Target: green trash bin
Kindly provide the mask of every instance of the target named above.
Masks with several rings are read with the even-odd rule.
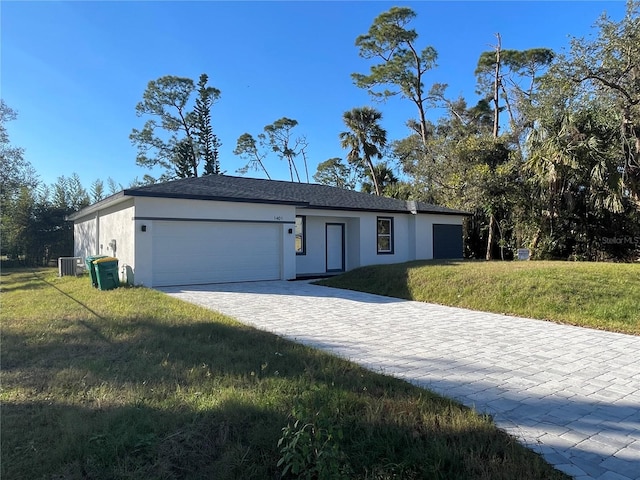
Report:
[[[113,257],[105,257],[93,261],[96,272],[98,287],[101,290],[108,290],[117,288],[120,285],[118,271],[118,259]]]
[[[98,283],[96,273],[95,266],[93,262],[98,259],[107,258],[107,256],[103,255],[96,256],[89,256],[85,258],[85,264],[90,275],[91,283],[94,288],[98,288]]]

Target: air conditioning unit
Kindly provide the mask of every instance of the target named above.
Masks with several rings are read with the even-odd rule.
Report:
[[[76,276],[82,273],[83,270],[82,257],[59,257],[58,260],[58,268],[60,277],[65,276]]]

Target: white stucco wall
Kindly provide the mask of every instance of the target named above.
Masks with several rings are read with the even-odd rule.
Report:
[[[113,207],[102,210],[97,219],[99,223],[98,234],[98,254],[110,256],[117,258],[121,281],[134,283],[136,278],[131,278],[132,274],[135,270],[135,239],[134,222],[133,218],[135,213],[133,199],[132,199]],[[115,250],[113,247],[113,241],[115,241]]]
[[[118,257],[124,279],[139,285],[151,286],[153,277],[153,243],[154,221],[174,222],[177,229],[185,221],[217,221],[271,223],[278,224],[281,229],[281,279],[292,279],[299,275],[324,273],[326,269],[326,223],[340,223],[345,225],[345,269],[349,270],[366,265],[398,263],[418,259],[433,259],[433,224],[462,224],[464,217],[455,215],[387,213],[304,209],[289,205],[277,205],[161,198],[136,197],[123,199],[117,204],[76,220],[74,226],[75,255],[85,257],[89,255],[108,255]],[[392,217],[394,227],[394,250],[392,254],[377,254],[376,222],[378,217]],[[306,255],[295,255],[295,214],[306,216]],[[114,239],[116,246],[115,253],[110,246]]]
[[[417,260],[417,242],[418,244],[417,231],[418,215],[410,215],[407,220],[408,236],[408,243],[407,247],[408,261]]]
[[[326,224],[344,224],[345,246],[345,269],[356,268],[351,265],[357,264],[357,260],[351,257],[355,255],[357,258],[357,252],[348,247],[353,244],[353,238],[358,238],[357,227],[354,227],[353,219],[343,216],[327,215],[327,213],[336,213],[316,211],[299,210],[298,215],[306,216],[306,255],[296,255],[296,270],[298,275],[313,274],[320,274],[326,272]]]
[[[296,266],[295,243],[295,224],[283,224],[282,227],[282,242],[281,242],[283,250],[282,258],[281,271],[282,279],[287,280],[296,279]],[[294,214],[295,210],[293,210]]]
[[[410,216],[407,214],[394,214],[367,212],[361,218],[361,239],[360,243],[361,255],[361,265],[386,264],[405,262],[413,259],[409,247],[409,226]],[[393,218],[393,233],[394,246],[392,254],[378,254],[377,249],[377,221],[378,217]]]
[[[306,255],[296,255],[296,267],[298,275],[322,273],[326,271],[326,250],[325,229],[326,223],[345,223],[345,269],[349,270],[366,265],[400,263],[408,261],[433,258],[433,224],[462,224],[463,217],[454,215],[389,213],[319,210],[298,208],[297,214],[306,217]],[[393,217],[394,233],[394,250],[392,254],[377,254],[377,221],[378,217]]]
[[[125,273],[127,265],[133,269],[135,260],[134,249],[134,227],[133,223],[134,209],[134,199],[126,199],[114,205],[91,213],[74,221],[74,255],[83,257],[99,255],[112,256],[118,259],[121,281],[127,281]],[[111,247],[115,239],[115,250]]]
[[[97,227],[97,221],[95,216],[91,217],[87,217],[81,221],[74,222],[74,256],[85,258],[89,256],[97,255],[98,250]]]
[[[415,219],[413,215],[370,212],[362,212],[329,210],[299,209],[298,214],[306,217],[306,255],[296,255],[297,274],[318,274],[326,271],[326,244],[325,229],[327,223],[345,223],[345,269],[350,270],[364,265],[396,263],[415,259],[416,254],[415,227]],[[378,217],[393,217],[394,229],[394,254],[377,254],[377,221]]]
[[[351,270],[361,266],[360,247],[360,240],[361,236],[360,225],[360,218],[349,218],[346,222],[346,232],[347,232],[345,241],[346,243],[346,269]]]
[[[228,202],[195,200],[160,198],[136,197],[136,217],[188,218],[193,219],[222,220],[265,221],[295,223],[295,207],[287,205],[276,205],[239,202]]]

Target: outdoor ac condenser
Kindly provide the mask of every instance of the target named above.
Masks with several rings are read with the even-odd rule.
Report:
[[[82,257],[59,257],[58,260],[58,268],[60,277],[65,276],[75,276],[82,272]]]

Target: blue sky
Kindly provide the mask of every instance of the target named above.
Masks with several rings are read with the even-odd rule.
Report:
[[[369,62],[359,57],[354,42],[357,36],[366,32],[376,16],[394,6],[408,6],[418,14],[412,26],[419,33],[418,46],[432,45],[438,52],[438,67],[429,72],[427,83],[448,83],[447,95],[452,99],[462,94],[470,104],[476,102],[474,70],[480,53],[491,48],[499,31],[504,49],[547,47],[559,52],[568,47],[570,36],[584,37],[596,32],[591,27],[604,10],[617,21],[624,15],[624,1],[555,1],[341,2],[212,2],[41,2],[4,0],[0,5],[1,25],[1,96],[20,116],[7,125],[12,144],[25,148],[25,157],[36,169],[43,183],[53,183],[58,176],[77,173],[87,189],[94,180],[112,178],[126,187],[135,177],[157,173],[135,165],[136,151],[128,139],[132,128],[141,128],[145,120],[134,113],[148,82],[166,74],[189,77],[196,81],[201,73],[208,73],[210,84],[220,89],[223,95],[212,111],[213,129],[223,144],[220,157],[222,171],[233,176],[244,163],[232,153],[238,137],[246,131],[256,136],[265,126],[284,116],[298,120],[297,134],[307,137],[311,176],[320,162],[332,157],[347,155],[340,147],[338,134],[345,129],[341,114],[357,106],[371,105],[383,112],[382,124],[391,140],[405,137],[407,119],[415,116],[415,106],[398,98],[379,105],[372,102],[365,92],[352,85],[351,72],[368,73]],[[289,179],[287,164],[272,156],[265,162],[273,179]],[[260,172],[250,171],[247,176],[263,177]],[[429,114],[435,119],[443,113],[435,110]]]

